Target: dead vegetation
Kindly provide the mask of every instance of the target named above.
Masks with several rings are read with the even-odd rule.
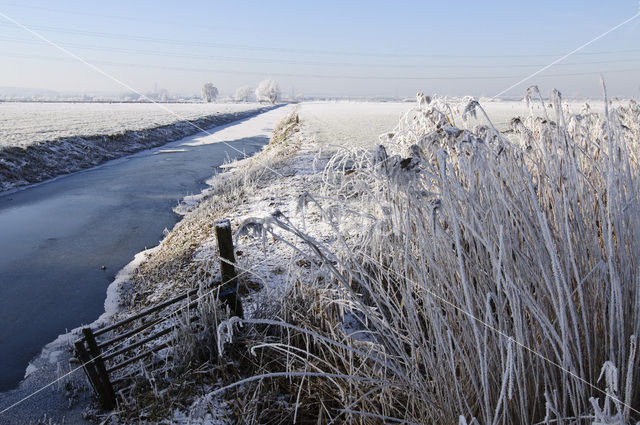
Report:
[[[526,100],[541,103],[546,117],[514,120],[510,141],[490,123],[464,129],[465,117],[483,110],[473,99],[460,111],[437,98],[414,107],[376,151],[342,149],[332,157],[322,173],[323,191],[301,197],[299,204],[301,218],[313,214],[331,228],[331,234],[319,239],[303,225],[297,226],[279,212],[244,224],[259,236],[289,246],[299,257],[282,276],[290,284],[284,293],[265,297],[249,318],[218,321],[216,340],[221,357],[201,363],[200,375],[190,375],[195,393],[172,404],[194,423],[208,418],[226,423],[421,423],[504,423],[628,424],[640,421],[640,392],[636,389],[640,373],[636,350],[640,319],[640,289],[638,257],[640,250],[639,111],[636,103],[598,115],[586,109],[583,114],[566,115],[559,92],[552,92],[552,108],[547,108],[535,86],[528,90]],[[231,202],[226,193],[209,198],[198,209],[211,211],[210,198]],[[148,265],[151,276],[167,258]],[[241,180],[234,180],[237,196],[242,197]],[[206,229],[194,233],[206,239]],[[183,238],[178,227],[175,238]]]
[[[597,114],[565,115],[559,92],[552,92],[552,107],[544,119],[527,118],[513,124],[521,142],[507,140],[489,122],[473,129],[463,129],[464,115],[482,111],[474,100],[459,114],[437,100],[409,111],[383,147],[374,152],[345,150],[335,155],[324,171],[325,192],[300,201],[306,211],[317,210],[334,228],[337,241],[329,245],[312,238],[280,217],[271,217],[268,233],[297,235],[301,252],[315,266],[280,299],[280,309],[267,321],[272,329],[268,336],[250,338],[249,350],[259,362],[252,382],[242,386],[260,401],[275,393],[288,397],[280,414],[287,421],[292,413],[300,423],[634,423],[640,419],[640,394],[635,389],[640,373],[636,352],[636,338],[640,328],[637,254],[640,250],[640,194],[637,151],[640,140],[636,103]],[[243,336],[252,333],[245,328],[264,326],[265,320],[247,319],[237,331]],[[532,103],[542,98],[533,86],[526,96]]]

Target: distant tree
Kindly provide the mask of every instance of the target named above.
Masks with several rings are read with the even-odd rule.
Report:
[[[202,89],[202,97],[205,102],[212,102],[218,95],[218,89],[211,83],[205,83]]]
[[[167,89],[161,88],[163,89],[159,89],[157,94],[160,101],[163,102],[167,102],[169,99],[169,93]]]
[[[277,82],[270,78],[262,81],[258,86],[255,92],[258,101],[268,101],[274,104],[279,100],[281,96],[281,92]]]
[[[234,97],[236,101],[248,102],[250,99],[253,93],[253,89],[248,86],[244,86],[237,89]]]

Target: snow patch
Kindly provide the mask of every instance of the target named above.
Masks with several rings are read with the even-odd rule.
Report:
[[[37,371],[38,369],[36,366],[31,363],[27,366],[24,376],[25,379],[33,373]]]
[[[122,296],[128,285],[132,274],[136,268],[158,249],[159,245],[140,252],[135,255],[133,260],[120,270],[117,274],[113,282],[107,287],[107,295],[104,304],[105,312],[91,325],[95,327],[106,324],[114,315],[122,310]]]

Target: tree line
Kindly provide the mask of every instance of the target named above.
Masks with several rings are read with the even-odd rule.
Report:
[[[275,104],[281,97],[281,91],[279,85],[275,80],[269,78],[260,82],[260,83],[255,90],[249,86],[244,86],[237,89],[233,98],[237,101],[248,102],[255,96],[255,99],[260,102],[268,102]],[[205,102],[213,102],[217,97],[219,93],[218,89],[210,81],[202,86],[202,97]]]

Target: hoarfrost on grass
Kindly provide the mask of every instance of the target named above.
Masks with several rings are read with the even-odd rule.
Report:
[[[609,118],[585,108],[574,115],[556,92],[554,104],[525,104],[450,102],[436,98],[415,107],[400,105],[394,128],[385,129],[380,141],[368,140],[366,119],[356,123],[364,132],[350,136],[346,120],[335,125],[331,108],[358,110],[348,104],[303,104],[299,110],[305,139],[295,158],[279,170],[282,176],[247,187],[233,186],[233,199],[214,193],[186,217],[191,222],[228,213],[235,227],[250,217],[259,237],[238,236],[239,266],[257,271],[268,283],[287,283],[284,292],[250,297],[254,303],[244,327],[233,330],[248,347],[254,374],[238,394],[245,399],[233,412],[284,423],[297,417],[319,422],[366,421],[369,417],[404,423],[556,423],[564,421],[592,423],[629,423],[636,420],[640,396],[635,390],[640,374],[635,356],[635,337],[640,330],[637,253],[640,248],[640,222],[637,148],[640,110],[635,102],[609,111]],[[214,240],[203,237],[191,258],[203,264],[215,258]],[[523,109],[518,120],[498,119],[491,109]],[[264,412],[256,409],[272,401],[275,393],[286,400]],[[243,180],[237,176],[219,176],[221,184]],[[245,369],[238,371],[237,381],[247,380]],[[177,235],[176,249],[185,238]],[[465,111],[477,114],[462,119]]]
[[[640,396],[633,390],[640,374],[635,357],[635,337],[640,331],[636,255],[640,247],[640,220],[637,146],[639,106],[632,101],[603,115],[586,109],[575,115],[554,90],[551,105],[538,104],[503,134],[482,106],[472,99],[457,105],[438,99],[411,109],[393,131],[382,136],[383,147],[375,151],[341,146],[323,171],[324,190],[312,196],[304,194],[303,215],[315,209],[336,235],[333,241],[307,235],[307,229],[294,228],[281,212],[261,221],[270,238],[284,241],[287,233],[299,238],[299,254],[309,254],[313,272],[295,280],[281,302],[280,325],[274,323],[267,339],[256,338],[254,350],[265,358],[259,373],[285,375],[292,391],[307,385],[291,383],[300,371],[312,370],[327,373],[327,379],[314,382],[312,391],[301,391],[307,403],[295,403],[307,415],[315,413],[306,407],[324,393],[321,403],[338,405],[334,418],[348,414],[392,418],[399,422],[422,422],[509,423],[573,420],[619,423],[637,421]],[[371,397],[380,388],[329,378],[337,369],[351,376],[385,380],[392,389]],[[343,333],[353,328],[354,324],[372,335],[367,354],[360,359],[351,348],[366,342]],[[288,384],[270,379],[260,383],[263,394]],[[389,367],[372,367],[382,358],[387,359]],[[280,327],[281,340],[272,338]]]

